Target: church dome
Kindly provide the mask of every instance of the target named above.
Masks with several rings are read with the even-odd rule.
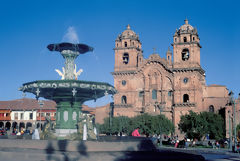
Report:
[[[185,24],[180,27],[180,30],[185,31],[189,30],[193,30],[194,29],[189,23],[188,25],[188,20],[187,19],[183,20],[185,21]]]
[[[188,25],[188,20],[186,19],[184,20],[185,24],[184,24],[178,29],[177,29],[175,34],[187,33],[196,34],[197,34],[197,29],[192,26],[189,24]]]
[[[131,30],[130,26],[128,23],[126,30],[123,31],[122,34],[121,33],[118,37],[118,39],[138,39],[139,37],[135,32]]]

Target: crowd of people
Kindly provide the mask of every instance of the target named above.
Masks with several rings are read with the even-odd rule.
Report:
[[[27,135],[32,136],[32,139],[39,139],[39,134],[38,129],[34,129],[34,130],[31,129],[29,130],[22,127],[21,129],[20,127],[19,131],[17,128],[13,128],[12,130],[4,128],[0,128],[0,135],[11,135],[22,136]]]
[[[165,145],[171,145],[176,148],[183,148],[185,149],[189,147],[196,147],[198,144],[197,139],[193,139],[185,138],[181,140],[178,137],[178,135],[170,137],[171,136],[163,135],[162,139],[160,136],[160,135],[153,135],[152,138],[153,142],[155,142],[155,144],[160,145],[160,140],[161,138]],[[208,141],[206,146],[212,147],[213,149],[217,149],[224,148],[228,147],[228,141],[223,142],[221,141],[213,140],[209,140],[209,138],[206,138],[207,140]],[[135,137],[139,137],[141,136],[140,132],[139,134],[139,127],[134,130],[133,131],[131,135]],[[240,153],[240,143],[238,143],[237,146],[237,151],[239,151]],[[141,135],[143,136],[143,137],[146,135]]]

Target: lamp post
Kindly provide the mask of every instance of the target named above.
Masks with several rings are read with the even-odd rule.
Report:
[[[44,104],[42,100],[38,100],[38,101],[40,108],[40,131],[41,129],[41,123],[42,111],[41,110]]]
[[[232,148],[232,136],[231,131],[232,133],[231,122],[231,115],[230,110],[228,111],[229,117],[229,150],[233,149]]]
[[[163,108],[159,103],[160,102],[155,102],[155,107],[157,107],[160,111],[160,115],[161,117],[161,113]],[[159,123],[160,135],[160,147],[162,147],[162,128]]]
[[[236,113],[235,106],[234,93],[231,91],[229,95],[230,95],[231,99],[231,103],[233,106],[233,122],[234,136],[234,151],[236,151],[237,150],[236,145],[237,141],[236,134]]]

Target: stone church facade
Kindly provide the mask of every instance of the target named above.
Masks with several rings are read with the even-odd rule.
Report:
[[[169,48],[166,53],[166,58],[162,58],[156,53],[151,54],[146,60],[143,56],[142,45],[138,35],[128,25],[125,31],[120,34],[115,41],[115,61],[114,72],[112,72],[114,79],[114,86],[118,92],[118,93],[114,95],[114,116],[127,116],[132,117],[144,113],[148,113],[154,115],[159,114],[163,114],[175,124],[177,134],[178,129],[177,125],[180,120],[180,116],[186,114],[191,110],[197,112],[205,111],[216,112],[222,111],[223,117],[227,116],[226,108],[230,108],[229,103],[229,92],[226,86],[218,85],[213,85],[207,86],[205,80],[205,71],[202,69],[200,61],[200,48],[201,50],[200,40],[197,29],[193,27],[185,19],[185,24],[175,31],[172,44],[173,52],[171,52]]]

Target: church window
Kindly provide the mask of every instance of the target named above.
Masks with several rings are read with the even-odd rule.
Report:
[[[121,99],[121,103],[123,104],[127,104],[127,98],[124,94]]]
[[[144,91],[140,91],[139,93],[139,97],[143,97],[144,93]]]
[[[168,96],[171,97],[172,95],[172,90],[168,91]]]
[[[125,86],[126,85],[126,81],[124,80],[122,80],[122,85]]]
[[[195,41],[195,37],[193,37],[193,41]]]
[[[134,42],[131,43],[134,45]]]
[[[168,61],[170,58],[170,56],[168,56]]]
[[[184,42],[187,42],[187,38],[185,36],[184,38]]]
[[[155,90],[152,90],[152,99],[157,99],[157,90],[153,89]]]
[[[188,82],[188,78],[186,76],[183,80],[184,83],[186,84]]]
[[[183,97],[183,103],[185,103],[189,102],[189,95],[188,94],[184,94]]]
[[[211,105],[209,107],[209,112],[214,112],[214,107],[215,106]]]
[[[175,42],[177,42],[177,38],[175,38]]]
[[[128,64],[129,60],[129,54],[128,53],[124,53],[123,56],[123,62],[124,64]]]
[[[123,43],[125,44],[125,47],[127,47],[127,42]]]
[[[187,49],[183,49],[182,52],[182,60],[185,61],[189,59],[189,50]]]
[[[117,46],[118,48],[118,44],[117,42]]]

